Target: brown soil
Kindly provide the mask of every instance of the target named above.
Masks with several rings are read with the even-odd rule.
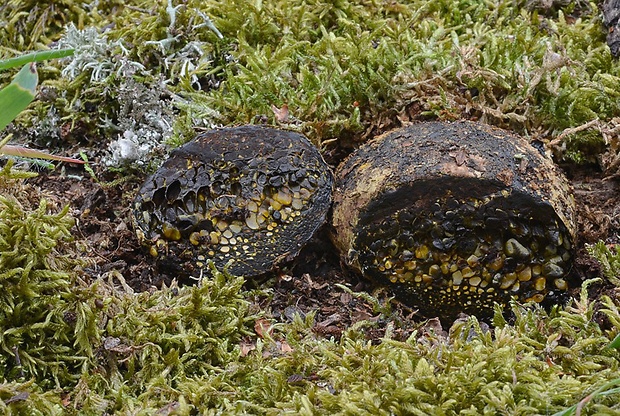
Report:
[[[368,338],[376,340],[385,334],[387,322],[385,312],[386,305],[391,308],[395,337],[406,338],[414,328],[442,330],[438,320],[425,321],[411,309],[391,299],[390,293],[384,289],[378,288],[344,267],[327,235],[329,231],[325,225],[292,262],[260,279],[248,282],[248,287],[271,288],[271,295],[256,298],[254,307],[265,311],[272,319],[282,322],[290,321],[296,313],[302,316],[315,311],[315,332],[321,336],[338,338],[344,330],[357,322],[366,320],[376,324],[366,328]],[[75,237],[92,250],[86,254],[85,274],[93,279],[117,272],[123,275],[128,284],[136,291],[153,290],[163,284],[169,284],[173,277],[160,270],[148,251],[139,245],[131,226],[130,205],[145,176],[141,175],[130,176],[111,173],[108,169],[95,163],[91,165],[102,185],[96,182],[80,167],[66,165],[51,172],[41,172],[37,178],[30,180],[31,184],[40,189],[46,197],[61,206],[68,203],[76,220]],[[607,179],[593,167],[571,167],[565,171],[574,188],[578,217],[578,229],[577,254],[573,274],[577,281],[600,276],[598,263],[587,254],[585,245],[602,239],[609,244],[620,244],[620,180]],[[379,305],[372,305],[369,301],[348,292],[344,287],[356,292],[364,291],[373,293],[379,301]],[[591,289],[591,295],[597,297],[614,289],[601,284]],[[93,149],[89,155],[90,160],[98,160],[100,156]],[[327,155],[328,162],[333,166],[342,156],[331,158]],[[444,322],[444,328],[451,323]]]

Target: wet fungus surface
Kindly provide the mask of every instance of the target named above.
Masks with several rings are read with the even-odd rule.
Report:
[[[282,261],[294,257],[324,221],[331,203],[333,176],[317,149],[301,134],[259,126],[244,126],[213,130],[199,135],[195,139],[173,151],[167,161],[143,184],[134,202],[134,223],[139,239],[150,248],[150,252],[164,266],[175,270],[181,275],[197,276],[211,259],[219,269],[227,265],[231,273],[248,277],[266,272]]]
[[[524,139],[502,130],[470,122],[443,123],[433,122],[417,124],[390,132],[371,141],[354,152],[337,170],[333,217],[333,240],[340,249],[347,263],[371,279],[388,284],[404,302],[418,309],[425,316],[454,317],[461,312],[483,316],[492,315],[494,302],[505,304],[514,298],[520,301],[557,302],[569,287],[568,274],[571,268],[574,233],[574,202],[566,180],[550,161]]]

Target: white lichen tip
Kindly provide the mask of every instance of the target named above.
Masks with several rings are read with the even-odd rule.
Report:
[[[99,33],[96,28],[90,27],[83,30],[78,29],[71,23],[67,26],[65,35],[58,42],[58,48],[73,48],[75,51],[73,57],[67,58],[70,62],[62,69],[61,76],[73,80],[86,71],[91,71],[90,82],[103,82],[112,74],[123,76],[131,75],[137,72],[146,72],[143,65],[127,58],[129,52],[120,41],[110,42],[104,34]],[[122,52],[120,58],[112,52],[118,49]]]
[[[197,25],[193,26],[192,30],[193,29],[199,29],[203,27],[207,27],[209,29],[214,32],[219,39],[223,39],[224,37],[220,31],[217,28],[209,17],[201,11],[196,9],[195,11],[198,15],[204,19],[204,23]]]

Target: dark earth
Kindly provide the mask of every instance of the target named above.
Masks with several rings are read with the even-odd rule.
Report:
[[[384,335],[388,322],[394,322],[394,337],[406,339],[413,329],[437,331],[449,327],[452,322],[440,322],[437,318],[427,321],[414,310],[394,300],[389,290],[374,285],[345,267],[341,262],[328,236],[328,226],[324,224],[296,258],[279,269],[246,283],[249,288],[271,289],[269,295],[254,297],[253,310],[265,311],[265,318],[278,322],[290,322],[296,313],[304,316],[312,311],[316,312],[314,330],[318,336],[339,338],[344,330],[359,321],[368,321],[376,323],[365,328],[367,338],[377,340]],[[140,246],[131,225],[130,208],[135,195],[146,177],[144,173],[126,174],[114,173],[98,162],[103,155],[101,148],[92,148],[86,152],[96,176],[98,183],[80,166],[58,165],[55,170],[39,172],[39,176],[29,181],[39,193],[59,207],[69,203],[71,215],[76,219],[75,238],[91,250],[83,254],[86,265],[83,270],[86,278],[95,279],[119,272],[134,291],[149,291],[170,283],[174,277],[159,269],[146,248]],[[620,243],[620,181],[618,176],[610,175],[606,177],[596,165],[574,166],[561,166],[573,186],[578,216],[578,233],[577,250],[572,276],[575,283],[570,295],[578,296],[580,280],[601,276],[599,264],[585,251],[585,245],[602,240],[610,247]],[[608,282],[589,286],[590,295],[593,299],[607,293],[617,298],[617,289]],[[340,148],[323,153],[332,170],[345,157],[348,152]],[[371,293],[380,302],[376,304],[349,291]],[[599,314],[601,323],[605,324],[603,315]]]

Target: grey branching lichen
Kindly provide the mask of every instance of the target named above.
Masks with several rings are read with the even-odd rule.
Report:
[[[116,132],[116,139],[111,141],[108,154],[103,161],[108,165],[117,167],[132,164],[144,165],[155,157],[157,153],[163,153],[164,143],[172,136],[173,110],[171,95],[164,80],[158,82],[143,65],[130,59],[129,51],[121,41],[108,41],[107,37],[93,28],[80,31],[70,24],[66,33],[59,42],[60,48],[75,48],[75,53],[61,73],[70,80],[74,80],[83,73],[90,73],[90,84],[102,88],[103,99],[115,101],[115,121],[105,116],[100,125],[107,130]],[[135,81],[139,77],[143,82]]]
[[[109,148],[109,154],[103,161],[110,166],[121,166],[131,164],[144,165],[159,157],[163,154],[164,144],[172,137],[174,120],[173,104],[170,99],[162,98],[171,95],[163,81],[158,83],[153,82],[150,86],[137,82],[132,78],[127,78],[113,94],[120,105],[116,129],[120,132],[117,139],[111,142]]]
[[[100,125],[107,131],[113,131],[117,138],[110,143],[110,153],[103,161],[109,166],[141,165],[152,163],[153,159],[164,153],[164,146],[172,138],[178,112],[177,107],[189,116],[192,106],[183,105],[184,100],[175,93],[181,87],[192,91],[202,89],[200,74],[210,70],[212,61],[211,44],[199,39],[197,34],[193,40],[191,34],[206,28],[214,32],[220,39],[222,35],[203,11],[192,9],[196,14],[188,20],[183,14],[187,12],[185,6],[174,6],[170,0],[165,10],[169,21],[165,38],[157,40],[138,40],[145,48],[143,55],[155,54],[155,60],[140,58],[140,52],[126,47],[122,36],[114,41],[92,29],[80,31],[70,25],[58,45],[65,47],[75,47],[76,53],[62,73],[70,79],[74,79],[82,72],[90,73],[90,85],[101,85],[102,92],[108,100],[113,102],[114,111],[104,117]],[[213,120],[197,124],[213,124]],[[188,120],[196,121],[196,117],[190,116]],[[143,65],[137,60],[149,61]],[[118,32],[110,34],[118,37]]]
[[[88,28],[80,31],[72,23],[67,26],[65,35],[58,42],[58,48],[73,48],[75,52],[62,69],[61,74],[73,81],[84,72],[90,73],[90,83],[104,82],[114,75],[119,78],[124,79],[136,74],[145,73],[145,69],[143,65],[128,59],[128,51],[121,41],[109,41],[105,35],[100,33],[96,28]],[[121,54],[115,54],[118,50]]]

